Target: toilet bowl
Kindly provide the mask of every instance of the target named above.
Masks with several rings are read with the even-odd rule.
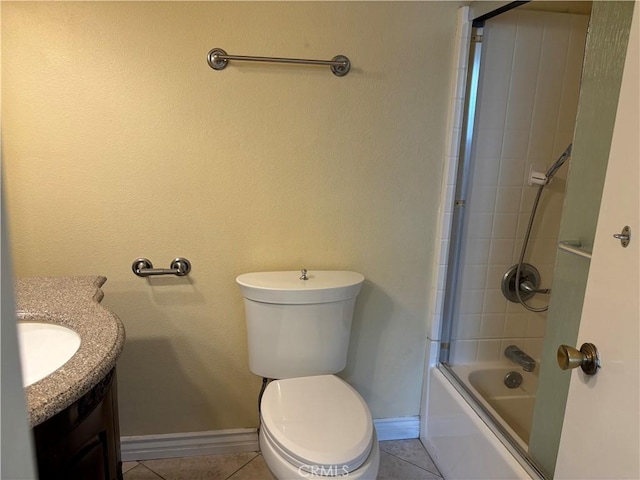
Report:
[[[269,468],[280,479],[339,477],[375,480],[379,465],[379,447],[369,408],[359,394],[344,381],[333,375],[322,375],[278,380],[270,383],[264,393],[261,404],[260,450]]]

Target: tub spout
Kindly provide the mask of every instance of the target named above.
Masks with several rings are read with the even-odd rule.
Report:
[[[505,348],[504,354],[508,359],[522,367],[524,371],[531,372],[535,369],[536,363],[534,359],[528,355],[515,345],[511,345]]]

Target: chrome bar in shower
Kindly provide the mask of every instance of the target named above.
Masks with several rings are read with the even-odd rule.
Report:
[[[222,49],[218,48],[214,48],[208,53],[207,60],[210,67],[216,70],[221,70],[225,68],[230,60],[237,61],[267,62],[272,63],[302,64],[311,65],[330,66],[333,73],[337,76],[343,76],[349,73],[351,65],[349,60],[346,56],[340,55],[335,56],[332,60],[318,60],[306,59],[286,58],[251,56],[229,55]]]
[[[581,242],[577,241],[561,241],[557,243],[560,250],[568,252],[579,256],[584,258],[591,259],[592,253],[582,248]]]

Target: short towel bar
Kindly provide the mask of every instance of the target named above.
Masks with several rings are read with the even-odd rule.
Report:
[[[178,257],[172,261],[169,269],[163,269],[153,268],[153,264],[147,258],[139,258],[135,260],[132,265],[132,270],[135,275],[142,277],[165,275],[169,275],[184,276],[188,275],[191,270],[191,263],[186,258]]]

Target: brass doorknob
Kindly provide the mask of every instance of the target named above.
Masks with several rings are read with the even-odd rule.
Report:
[[[581,367],[585,374],[590,375],[594,375],[600,367],[600,360],[597,348],[592,343],[584,343],[579,350],[566,345],[560,345],[557,352],[557,360],[559,367],[563,370],[571,369]]]

